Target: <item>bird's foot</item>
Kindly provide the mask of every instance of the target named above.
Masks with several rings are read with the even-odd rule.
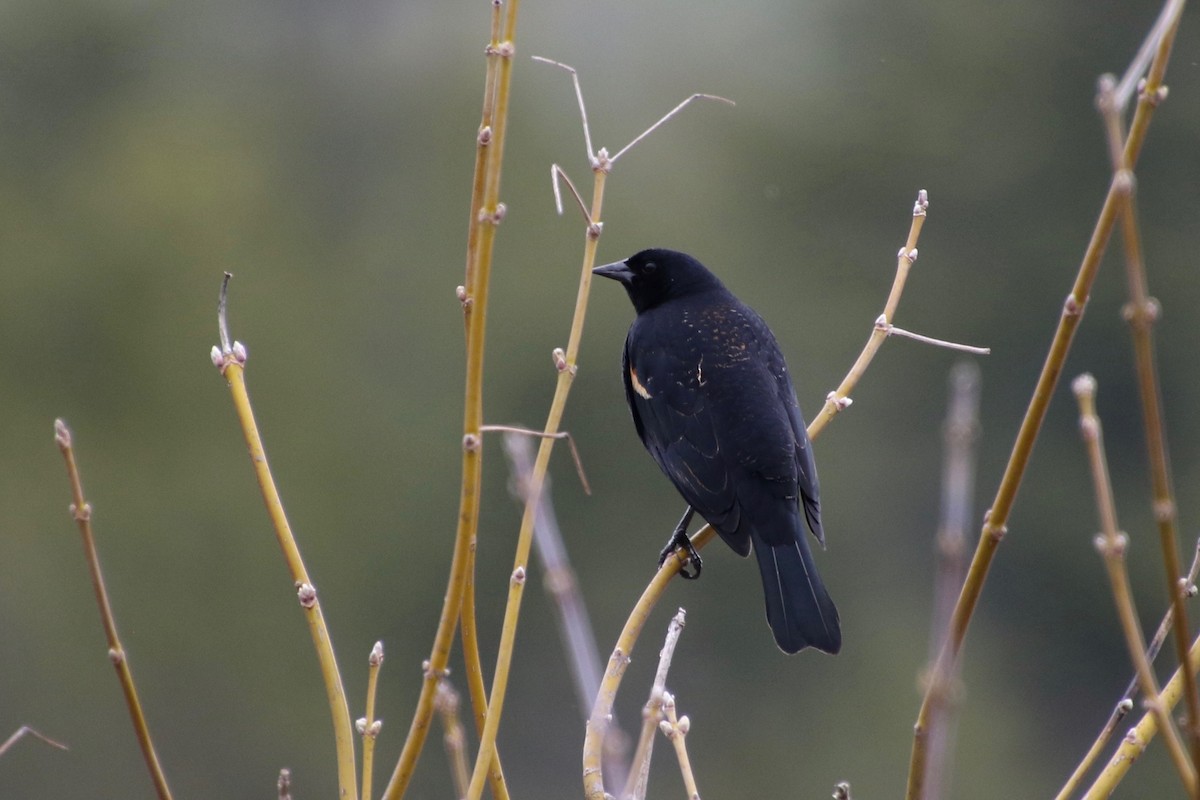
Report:
[[[676,529],[666,546],[661,552],[658,562],[659,569],[673,554],[680,559],[679,573],[682,578],[690,580],[696,579],[700,576],[702,568],[702,560],[698,552],[692,544],[685,525]]]

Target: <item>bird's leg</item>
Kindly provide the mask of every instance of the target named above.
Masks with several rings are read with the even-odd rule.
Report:
[[[678,550],[683,550],[687,558],[681,565],[679,572],[680,576],[689,580],[699,578],[702,567],[702,561],[699,554],[690,541],[687,531],[694,512],[692,507],[688,506],[683,516],[675,528],[669,541],[660,554],[657,567],[661,568],[668,558]],[[693,567],[694,571],[688,572],[688,563]]]

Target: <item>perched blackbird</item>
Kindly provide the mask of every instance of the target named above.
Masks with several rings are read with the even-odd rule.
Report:
[[[816,570],[804,525],[824,545],[816,469],[805,425],[783,355],[772,332],[758,314],[736,298],[708,269],[689,255],[665,249],[651,249],[594,270],[595,274],[616,280],[624,286],[637,313],[626,338],[623,357],[623,376],[627,400],[640,440],[689,505],[659,561],[660,565],[678,546],[687,549],[696,578],[701,564],[686,535],[693,511],[699,512],[737,554],[748,557],[753,545],[764,584],[767,618],[779,648],[790,654],[809,646],[833,654],[841,649],[839,615]]]

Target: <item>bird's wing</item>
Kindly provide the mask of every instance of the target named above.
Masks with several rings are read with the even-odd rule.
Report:
[[[632,329],[624,350],[623,375],[627,399],[639,437],[652,456],[689,504],[716,528],[735,551],[742,555],[749,554],[749,534],[740,530],[740,512],[728,462],[716,426],[717,422],[701,384],[700,351],[681,338],[673,341],[670,350],[645,344]]]
[[[794,455],[797,472],[796,479],[808,526],[815,537],[823,546],[825,542],[822,524],[819,497],[819,485],[811,443],[806,430],[806,424],[797,400],[795,390],[782,353],[772,334],[767,330],[767,340],[763,342],[764,358],[776,382],[778,399],[786,408],[794,440]],[[766,330],[765,322],[762,329]]]

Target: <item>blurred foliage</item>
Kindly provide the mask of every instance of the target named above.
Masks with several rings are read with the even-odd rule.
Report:
[[[58,414],[72,425],[119,625],[177,796],[269,797],[279,766],[292,767],[297,797],[333,795],[333,743],[314,656],[269,530],[222,381],[208,363],[221,271],[233,270],[231,326],[250,351],[248,382],[281,489],[321,595],[358,717],[371,643],[385,640],[379,759],[389,767],[406,730],[445,586],[459,481],[462,324],[452,290],[461,280],[472,153],[482,82],[487,3],[103,0],[0,2],[0,585],[0,736],[26,723],[71,746],[66,754],[27,740],[0,761],[0,797],[147,797],[150,790],[105,652],[51,427]],[[554,215],[548,165],[588,178],[569,79],[527,56],[561,58],[580,69],[597,144],[613,151],[693,90],[723,94],[738,106],[696,105],[620,162],[609,184],[603,260],[658,244],[694,252],[769,320],[788,353],[810,415],[853,360],[883,302],[916,189],[930,190],[931,216],[897,323],[910,329],[994,348],[984,361],[979,512],[994,489],[1109,178],[1102,132],[1091,103],[1097,75],[1124,69],[1159,8],[1153,2],[795,2],[765,0],[719,5],[664,2],[523,4],[487,360],[487,420],[540,425],[554,385],[550,349],[564,344],[582,248],[582,224]],[[844,778],[861,797],[895,796],[903,784],[927,643],[947,352],[899,340],[885,346],[854,401],[817,445],[830,546],[818,559],[843,616],[844,653],[783,658],[770,641],[755,571],[717,545],[701,582],[672,587],[659,630],[679,603],[690,611],[669,684],[693,723],[689,743],[702,792],[721,797],[825,797]],[[1130,673],[1092,537],[1096,521],[1069,388],[1061,384],[968,641],[956,795],[981,800],[1054,792],[1098,731]],[[581,496],[564,449],[554,463],[557,508],[606,653],[680,510],[680,501],[639,446],[625,412],[616,363],[630,308],[618,291],[597,289],[566,424],[579,442],[596,494]],[[1200,302],[1194,266],[1200,238],[1200,12],[1188,12],[1137,177],[1152,291],[1164,302],[1158,348],[1184,535],[1200,528],[1200,385],[1190,313]],[[1137,593],[1148,629],[1164,604],[1127,333],[1118,318],[1125,287],[1118,258],[1107,260],[1065,374],[1094,371]],[[515,798],[569,797],[578,794],[581,723],[546,598],[528,596],[500,744]],[[485,654],[494,652],[517,521],[497,441],[489,444],[480,546],[480,623]],[[635,719],[652,672],[658,632],[641,644],[621,698],[624,720]],[[1155,747],[1122,788],[1128,798],[1177,790]],[[429,743],[411,797],[445,797],[452,791],[439,744]],[[683,791],[665,750],[651,780],[656,796]]]

